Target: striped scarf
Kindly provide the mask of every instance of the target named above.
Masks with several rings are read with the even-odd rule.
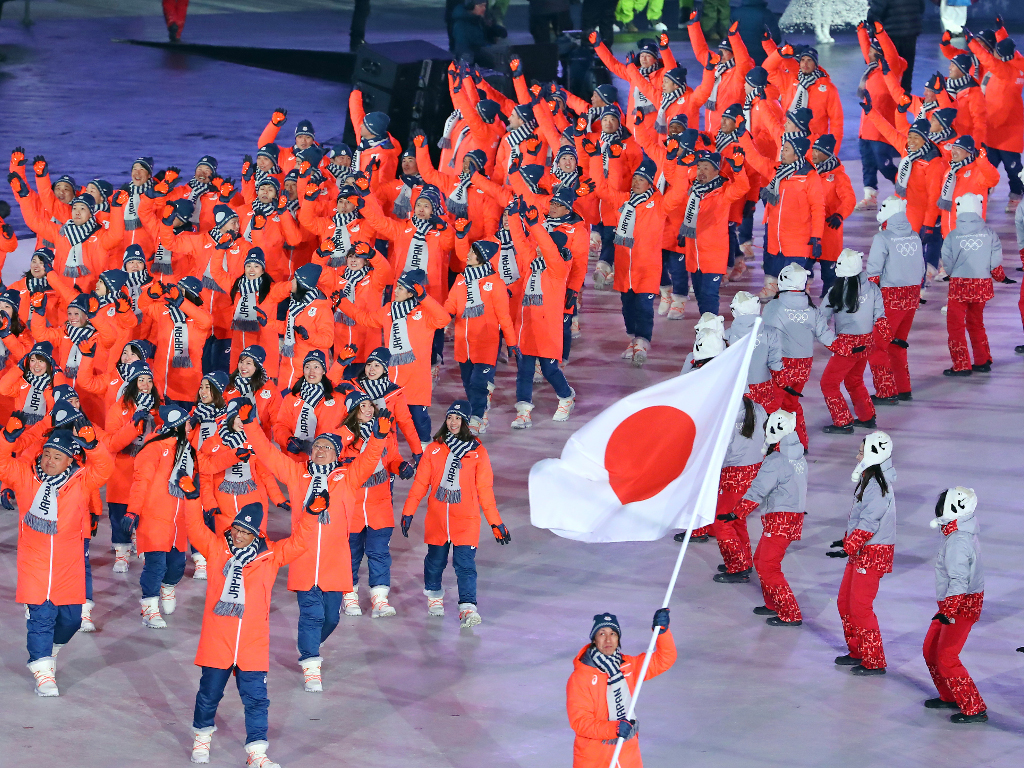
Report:
[[[82,354],[79,347],[80,343],[89,339],[96,333],[96,329],[90,324],[81,327],[73,326],[70,322],[66,322],[64,327],[66,337],[72,342],[64,368],[65,376],[69,379],[73,380],[77,378],[82,358]]]
[[[793,101],[787,109],[792,110],[808,106],[809,96],[809,90],[824,74],[822,70],[817,69],[811,73],[807,74],[800,72],[797,75],[797,89]]]
[[[172,334],[172,358],[171,367],[177,369],[193,369],[189,346],[189,334],[188,315],[181,310],[179,305],[169,304],[168,308],[169,316],[173,323]]]
[[[52,536],[57,533],[58,517],[58,493],[63,486],[79,468],[72,462],[62,473],[54,476],[46,475],[41,468],[41,457],[37,457],[35,461],[35,475],[40,484],[33,499],[30,508],[21,520],[26,526],[35,531]]]
[[[495,273],[489,261],[477,266],[467,266],[463,273],[464,278],[466,282],[467,292],[466,304],[462,314],[462,318],[471,318],[478,317],[484,314],[485,308],[479,285],[480,280]]]
[[[959,93],[967,89],[978,85],[977,81],[969,73],[959,78],[947,78],[945,85],[945,90],[952,99],[956,99]]]
[[[232,321],[232,329],[252,333],[258,332],[260,328],[257,311],[260,283],[260,279],[250,279],[243,277],[238,283],[238,297]]]
[[[247,547],[237,548],[234,544],[229,530],[225,534],[226,543],[232,556],[225,564],[223,570],[225,581],[221,596],[213,609],[214,615],[225,616],[232,616],[240,619],[244,616],[245,600],[245,590],[243,572],[243,568],[250,563],[257,557],[261,550],[266,548],[265,540],[259,536],[253,539]]]
[[[26,427],[34,424],[42,420],[46,413],[45,390],[52,385],[52,377],[48,375],[37,376],[26,370],[21,377],[31,386],[21,410],[15,412]]]
[[[297,318],[313,301],[322,296],[318,289],[306,290],[299,299],[292,295],[289,302],[286,318],[286,325],[281,352],[282,356],[290,358],[294,357],[295,338],[295,322]]]
[[[303,501],[303,505],[308,505],[317,493],[326,490],[328,477],[339,465],[338,461],[325,464],[318,464],[308,461],[306,467],[306,471],[311,478]],[[331,524],[329,509],[324,509],[320,514],[318,520],[320,524]]]
[[[355,291],[357,286],[370,272],[372,268],[367,262],[361,269],[356,270],[346,267],[343,274],[345,284],[341,291],[343,298],[347,299],[351,302],[355,303]],[[354,326],[356,321],[339,310],[335,312],[335,321],[348,326]]]
[[[975,156],[970,156],[964,160],[950,162],[949,167],[944,179],[939,199],[936,204],[941,210],[952,211],[953,207],[953,197],[957,179],[957,172],[961,169],[975,162]]]
[[[461,440],[457,435],[449,433],[445,440],[445,445],[450,449],[442,476],[435,493],[435,498],[439,501],[451,504],[457,504],[462,501],[461,494],[460,476],[461,462],[467,453],[476,448],[479,443],[475,438],[468,441]]]
[[[472,181],[473,174],[468,172],[463,172],[458,175],[459,181],[447,199],[447,207],[454,218],[466,218],[468,215],[468,191]]]
[[[127,205],[125,205],[123,214],[125,227],[126,231],[133,231],[143,226],[139,213],[139,205],[141,196],[146,194],[153,188],[154,184],[151,177],[147,182],[141,185],[137,185],[129,183],[127,187],[129,198]]]
[[[411,216],[412,208],[412,194],[415,187],[424,185],[424,181],[420,175],[401,174],[400,178],[403,183],[393,204],[392,213],[395,218],[404,220]]]
[[[727,61],[721,60],[716,64],[715,69],[714,82],[711,93],[706,103],[706,108],[713,112],[717,110],[718,93],[724,74],[736,66],[736,59],[733,57]]]
[[[901,160],[898,167],[896,179],[894,183],[896,195],[906,196],[909,183],[914,163],[919,160],[929,161],[939,156],[938,149],[927,140],[918,150],[908,152]]]
[[[790,177],[803,167],[803,160],[799,159],[792,163],[786,163],[778,165],[774,176],[768,186],[762,189],[760,195],[760,199],[767,205],[778,205],[780,197],[779,190],[781,182]]]
[[[335,250],[328,259],[327,266],[335,268],[344,265],[346,256],[352,246],[350,233],[347,226],[359,218],[358,212],[354,210],[347,213],[336,212],[333,218],[333,222],[336,230],[332,236],[332,241],[335,245]]]
[[[541,255],[533,259],[530,264],[531,273],[522,299],[522,306],[539,306],[543,305],[542,273],[547,269],[545,258]]]
[[[380,485],[388,482],[388,473],[383,464],[384,453],[383,452],[373,472],[361,487],[365,488],[369,488]],[[365,451],[369,443],[370,438],[373,433],[373,420],[359,424],[359,433],[358,437],[361,441],[359,449],[360,453]]]
[[[834,155],[819,164],[815,164],[815,170],[819,175],[823,175],[832,171],[839,167],[840,161],[838,157]]]
[[[51,290],[51,288],[46,277],[45,276],[40,278],[30,277],[26,278],[26,287],[30,294],[45,292]]]
[[[432,220],[415,217],[411,221],[415,229],[408,248],[405,265],[403,271],[421,269],[429,275],[429,250],[425,235],[430,232],[434,226]]]
[[[520,277],[514,246],[509,230],[505,227],[500,227],[496,235],[500,248],[498,256],[498,272],[506,286],[511,285],[517,281]]]
[[[212,185],[206,181],[201,181],[193,177],[188,183],[189,190],[188,200],[194,204],[196,203],[197,199],[213,189]]]
[[[460,110],[455,109],[446,120],[443,130],[443,135],[438,141],[436,146],[443,150],[452,148],[451,137],[458,122],[464,118]]]
[[[614,239],[615,244],[630,248],[634,247],[634,229],[636,222],[638,208],[649,200],[653,194],[653,187],[640,194],[631,194],[630,198],[619,208],[620,216],[615,232]]]
[[[678,235],[678,241],[681,246],[687,238],[691,239],[696,238],[699,212],[701,200],[708,194],[723,186],[726,180],[723,176],[719,175],[707,183],[695,183],[691,185],[682,223]]]
[[[673,91],[664,92],[662,96],[662,100],[658,110],[655,122],[655,129],[658,134],[663,135],[667,135],[667,120],[666,115],[668,108],[675,104],[684,102],[688,92],[685,87],[680,87]]]
[[[409,333],[407,316],[418,306],[420,300],[415,297],[402,301],[393,301],[391,309],[392,321],[388,343],[391,354],[390,366],[395,367],[412,363],[416,360]]]
[[[394,389],[398,389],[389,380],[388,368],[385,368],[383,374],[377,379],[370,379],[366,377],[361,378],[358,383],[360,387],[371,399],[378,408],[385,406],[384,399],[387,394]]]
[[[251,465],[249,459],[239,460],[225,470],[223,478],[217,490],[232,495],[237,496],[256,491],[257,486],[252,476]],[[225,419],[219,424],[218,433],[221,440],[227,448],[233,451],[246,446],[246,437],[244,432],[234,432],[228,428],[229,421]]]

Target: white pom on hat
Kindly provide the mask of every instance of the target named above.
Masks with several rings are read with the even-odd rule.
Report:
[[[842,277],[852,277],[860,274],[863,269],[863,253],[846,248],[842,250],[837,260],[835,274],[837,278]]]
[[[761,304],[757,296],[745,291],[738,291],[733,298],[730,304],[730,308],[734,317],[742,315],[758,315],[761,311]]]
[[[807,280],[810,272],[803,267],[794,263],[785,266],[780,272],[778,276],[777,286],[779,291],[802,291],[806,289]]]

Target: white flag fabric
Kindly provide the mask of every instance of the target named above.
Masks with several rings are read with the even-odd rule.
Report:
[[[543,459],[530,468],[529,491],[532,524],[565,538],[589,542],[654,541],[672,530],[688,528],[694,515],[693,529],[713,522],[720,472],[746,385],[747,372],[757,337],[757,324],[746,336],[702,367],[627,396],[591,420],[568,439],[559,459]]]

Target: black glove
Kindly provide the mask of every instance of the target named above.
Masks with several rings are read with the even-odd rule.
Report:
[[[635,721],[630,721],[623,718],[618,721],[617,736],[625,740],[629,739],[632,735],[635,724]]]
[[[17,439],[24,431],[26,427],[23,421],[17,415],[12,415],[8,420],[3,430],[3,435],[8,443],[14,443]]]
[[[303,339],[304,341],[309,339],[309,334],[305,327],[298,325],[297,324],[294,328],[295,335]]]
[[[261,327],[266,327],[268,322],[268,318],[266,312],[260,307],[256,305],[255,309],[257,317],[257,321]]]
[[[783,391],[784,391],[793,396],[800,398],[805,397],[802,393],[796,390],[792,387],[787,385],[787,386],[782,387]]]
[[[820,259],[822,255],[822,248],[820,238],[814,237],[809,238],[809,244],[812,248],[812,258]]]
[[[200,494],[200,490],[194,479],[182,469],[178,474],[175,481],[177,486],[187,500],[194,500],[199,498]]]
[[[284,500],[278,505],[280,509],[284,510],[290,513],[291,511],[291,505],[288,499]]]
[[[379,439],[385,438],[392,431],[394,420],[392,414],[387,408],[382,408],[378,411],[373,423],[372,430],[373,436]]]
[[[663,607],[656,611],[653,618],[652,630],[657,627],[661,627],[659,634],[662,634],[669,629],[669,609]]]
[[[4,488],[0,493],[0,506],[8,510],[16,510],[16,500],[14,492],[11,488]]]
[[[422,452],[418,453],[414,453],[411,458],[411,462],[414,468],[418,468],[419,463],[422,458]]]
[[[403,536],[407,538],[413,519],[413,515],[403,515],[401,521],[401,528]]]
[[[909,345],[907,341],[903,339],[895,338],[889,343],[895,345],[904,349],[908,349]]]
[[[29,197],[29,189],[20,175],[15,172],[10,172],[7,177],[8,181],[16,195],[21,198]]]
[[[255,167],[253,159],[251,155],[247,154],[243,156],[242,175],[243,180],[248,181],[253,178],[255,171]]]
[[[126,537],[130,538],[137,528],[139,523],[139,515],[133,512],[126,512],[121,521],[121,527],[123,532]]]
[[[872,109],[872,102],[871,97],[869,93],[865,93],[864,96],[859,103],[859,105],[862,110],[864,114],[868,114]]]
[[[717,515],[717,519],[724,522],[727,522],[739,519],[738,515],[732,512],[721,514],[722,515]]]
[[[211,531],[216,532],[215,515],[219,513],[219,508],[211,508],[213,509],[203,511],[203,519],[205,524]]]
[[[135,411],[132,418],[133,423],[137,426],[151,416],[150,412],[146,410],[140,408]]]
[[[938,620],[942,624],[949,625],[955,622],[943,613],[939,612],[933,616],[932,620]]]
[[[507,347],[507,353],[510,358],[514,358],[518,360],[521,354],[520,350],[518,346],[513,345]]]
[[[492,531],[497,542],[501,545],[505,545],[511,541],[511,536],[505,524],[503,523],[499,525],[491,525]]]
[[[568,310],[572,309],[576,302],[578,294],[578,292],[572,289],[566,289],[565,293],[564,310]]]
[[[401,480],[408,480],[413,478],[415,474],[415,467],[408,462],[402,461],[399,466],[398,475]]]
[[[848,554],[843,548],[838,550],[830,550],[825,553],[827,557],[834,558],[847,558]]]
[[[247,462],[253,454],[252,450],[244,446],[235,449],[235,454],[239,461]]]
[[[864,345],[859,345],[852,348],[851,351],[852,353],[857,354],[864,352],[868,348]]]
[[[294,436],[290,436],[288,439],[286,449],[289,453],[298,454],[303,453],[303,448],[302,441]]]
[[[14,230],[9,224],[5,223],[0,226],[0,231],[6,239],[12,239],[14,235]]]
[[[835,213],[826,218],[826,223],[828,227],[834,230],[838,230],[842,226],[843,222],[843,217],[839,213]]]

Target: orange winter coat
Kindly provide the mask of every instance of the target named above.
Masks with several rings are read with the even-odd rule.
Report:
[[[358,170],[365,173],[370,163],[375,159],[380,159],[380,168],[374,171],[374,175],[382,181],[395,179],[399,163],[398,159],[401,153],[401,148],[396,140],[389,134],[390,147],[383,145],[374,147],[358,152]],[[362,93],[358,88],[354,88],[350,91],[348,104],[349,114],[353,127],[357,146],[352,148],[355,150],[360,142],[361,131],[365,115]]]
[[[395,276],[389,261],[375,249],[369,263],[372,267],[371,271],[359,282],[354,286],[354,305],[361,309],[370,312],[377,310],[382,304],[384,290],[394,282]],[[378,328],[366,327],[353,321],[341,312],[335,312],[335,351],[339,352],[345,345],[354,345],[357,350],[354,362],[365,362],[370,352],[382,344],[382,331]],[[345,267],[343,265],[336,268],[326,267],[323,274],[335,277],[335,283],[330,287],[329,296],[336,290],[344,291],[348,281],[344,279]],[[345,320],[354,323],[348,325]]]
[[[281,353],[279,359],[278,383],[282,390],[289,389],[301,377],[304,358],[311,351],[315,349],[323,351],[327,359],[329,370],[331,366],[331,347],[335,344],[333,315],[329,301],[324,296],[314,300],[298,314],[294,321],[295,328],[303,327],[309,336],[305,340],[296,332],[292,357],[288,357]],[[287,320],[275,321],[272,317],[267,328],[283,337],[286,333]],[[268,350],[268,356],[276,350],[276,345]],[[278,300],[288,297],[286,290]],[[282,283],[282,292],[289,283]]]
[[[389,389],[383,397],[374,401],[378,408],[386,408],[391,412],[399,430],[404,437],[412,454],[416,455],[422,453],[422,442],[419,438],[404,392],[403,388],[391,382]],[[365,384],[358,380],[353,382],[359,389],[365,392]]]
[[[306,470],[305,464],[297,464],[270,443],[260,429],[251,429],[251,424],[246,426],[247,434],[259,459],[266,465],[278,480],[286,485],[292,508],[292,530],[303,524],[303,518],[309,521],[310,527],[306,537],[307,549],[290,565],[287,586],[291,591],[307,591],[317,586],[326,591],[352,591],[352,572],[349,545],[349,519],[360,485],[373,471],[386,441],[372,437],[366,451],[349,464],[336,469],[328,476],[327,485],[330,501],[328,510],[330,523],[320,524],[318,517],[305,512],[306,497],[312,479]]]
[[[524,231],[521,217],[517,214],[509,217],[509,229],[515,248],[517,265],[521,276],[519,290],[515,292],[516,299],[521,304],[516,322],[515,344],[523,354],[551,359],[560,360],[563,352],[563,311],[566,286],[571,264],[563,259],[557,248],[540,223],[534,224],[528,237]],[[538,305],[521,305],[532,273],[530,265],[537,256],[538,246],[545,261],[546,269],[541,273],[540,286],[542,294],[542,303]]]
[[[280,410],[282,399],[280,393],[274,386],[272,382],[267,382],[263,387],[253,393],[257,411],[256,418],[268,437],[272,437],[272,428]],[[226,402],[242,396],[239,390],[234,387],[230,387],[224,391],[223,395]]]
[[[91,292],[94,288],[100,273],[108,268],[116,261],[117,268],[121,267],[123,252],[121,245],[124,229],[124,222],[120,207],[112,210],[109,226],[101,225],[89,238],[79,245],[82,255],[82,264],[88,273],[80,276],[72,276],[75,284],[85,292]],[[59,233],[63,225],[39,217],[33,227],[39,236],[55,243],[53,269],[61,275],[66,275],[66,270],[72,247],[70,241]],[[20,202],[24,198],[16,198]]]
[[[269,502],[279,506],[284,500],[284,496],[266,468],[254,455],[248,461],[250,476],[256,486],[252,490],[240,493],[224,485],[225,481],[231,482],[233,478],[228,473],[229,469],[242,463],[233,450],[225,445],[218,431],[204,442],[198,452],[198,468],[201,478],[201,502],[204,509],[219,509],[221,514],[217,517],[217,534],[229,528],[237,513],[244,505],[251,503],[261,503],[269,511]],[[265,535],[269,515],[265,515],[261,528],[261,534]],[[246,442],[245,447],[251,449],[251,444]]]
[[[153,366],[157,389],[163,397],[176,400],[194,401],[202,376],[201,362],[203,347],[212,330],[212,319],[209,312],[186,299],[181,300],[180,308],[187,317],[188,337],[188,354],[193,367],[181,368],[173,367],[173,335],[174,323],[170,316],[168,303],[161,301],[156,301],[144,291],[139,298],[139,308],[153,320],[156,333],[156,350]]]
[[[451,137],[452,149],[442,151],[440,167],[457,172],[461,170],[463,157],[470,151],[477,149],[482,150],[488,158],[484,171],[487,176],[493,172],[498,147],[505,132],[505,127],[497,116],[491,123],[486,123],[475,108],[479,100],[475,87],[462,87],[457,93],[453,93],[453,104],[463,115],[463,124],[456,124]],[[469,132],[456,150],[455,146],[463,128],[468,128]]]
[[[661,196],[655,187],[650,198],[637,209],[634,227],[634,246],[615,245],[614,290],[621,292],[633,291],[637,293],[658,294],[662,269],[661,244],[666,219]],[[612,189],[601,173],[600,157],[592,160],[592,176],[597,184],[596,192],[603,202],[602,211],[613,208],[616,212],[610,225],[617,226],[619,218],[619,210],[629,199],[632,194],[628,191],[620,192]]]
[[[866,78],[866,88],[871,98],[872,112],[877,112],[887,123],[894,124],[896,119],[896,103],[890,91],[880,64]],[[887,34],[883,31],[876,35],[882,47],[885,60],[893,77],[900,81],[906,68],[906,61],[900,57]],[[874,141],[886,141],[869,114],[861,113],[858,138]],[[858,40],[865,63],[869,62],[870,50],[870,43],[866,27],[860,26],[857,30]]]
[[[85,464],[58,491],[57,531],[53,536],[38,532],[21,522],[30,507],[41,484],[36,475],[34,457],[16,458],[0,451],[0,481],[14,491],[19,501],[19,514],[17,553],[17,584],[14,601],[29,605],[39,605],[49,600],[56,605],[80,605],[85,603],[85,579],[84,540],[90,537],[89,497],[108,480],[114,470],[113,457],[100,441],[95,448],[87,451]]]
[[[466,193],[468,212],[464,217],[471,222],[468,238],[472,241],[492,237],[498,228],[502,211],[497,202],[481,188],[471,181]],[[419,146],[416,151],[417,163],[421,176],[426,183],[437,186],[446,197],[451,195],[460,184],[459,174],[461,165],[452,173],[436,171],[432,166],[429,154],[425,146]],[[459,269],[463,268],[465,263],[459,263]]]
[[[595,667],[584,664],[582,660],[589,645],[578,653],[573,662],[573,670],[566,687],[568,721],[576,735],[573,750],[573,768],[603,768],[610,763],[617,739],[618,721],[609,719],[607,696],[608,675]],[[666,671],[674,664],[677,654],[671,629],[657,637],[654,654],[644,679],[648,680]],[[623,655],[620,669],[632,694],[635,690],[638,676],[646,654]],[[620,768],[641,768],[641,760],[638,736],[624,742],[619,759]]]
[[[281,170],[282,174],[286,174],[297,165],[295,153],[297,149],[293,146],[287,146],[277,145],[279,150],[278,161],[278,166]],[[275,142],[280,130],[280,126],[274,124],[271,119],[258,137],[257,149]]]
[[[8,360],[9,366],[0,379],[0,395],[10,398],[13,402],[13,410],[17,412],[22,411],[28,398],[31,387],[24,377],[17,360]],[[69,383],[62,373],[54,373],[51,385],[44,390],[45,409],[47,413],[51,412],[54,403],[53,396],[53,387]]]
[[[289,392],[284,397],[282,403],[272,427],[271,435],[277,444],[286,449],[289,438],[295,435],[297,424],[304,402],[300,397]],[[324,398],[313,409],[316,419],[315,434],[334,433],[347,415],[344,403],[344,393],[336,390],[332,398]],[[308,455],[304,452],[296,454],[286,454],[296,462],[302,464],[308,460]]]
[[[266,262],[266,270],[276,282],[289,280],[293,274],[289,270],[291,256],[286,250],[287,245],[296,248],[303,243],[303,233],[292,215],[286,211],[280,214],[275,212],[259,221],[251,208],[239,211],[241,239],[243,250],[247,253],[246,243],[264,250]]]
[[[150,439],[136,456],[130,494],[128,500],[128,511],[139,515],[139,523],[136,533],[136,544],[139,552],[169,552],[172,547],[182,552],[186,551],[188,539],[185,527],[186,511],[192,508],[201,510],[200,499],[189,500],[171,495],[168,488],[175,479],[171,477],[175,464],[176,439],[169,438],[158,440]]]
[[[435,330],[445,328],[451,318],[443,307],[427,293],[419,304],[406,317],[409,339],[415,358],[413,362],[398,366],[389,366],[389,380],[404,388],[408,404],[430,406],[432,396],[431,363],[431,349]],[[392,303],[378,309],[363,311],[346,299],[339,301],[339,309],[353,318],[358,323],[367,327],[384,329],[391,353],[398,351],[391,344],[395,324],[392,318]]]
[[[435,496],[443,478],[450,450],[445,444],[432,442],[425,449],[403,509],[402,516],[412,516],[424,497],[429,495],[424,530],[424,542],[429,545],[442,545],[449,541],[454,545],[478,546],[480,538],[480,515],[481,507],[489,525],[502,525],[493,492],[493,473],[486,448],[478,442],[477,446],[463,457],[459,473],[461,494],[461,501],[457,503],[441,502]]]
[[[107,483],[106,494],[108,503],[128,503],[131,492],[134,474],[135,456],[131,455],[130,445],[141,434],[133,418],[136,410],[134,404],[126,407],[121,401],[116,401],[106,413],[104,428],[108,435],[107,445],[115,457],[115,473]],[[154,431],[161,425],[158,412],[155,407],[150,412],[154,419]]]
[[[377,462],[370,467],[362,484],[353,489],[353,503],[348,509],[348,528],[350,532],[359,532],[365,527],[378,530],[395,526],[391,475],[397,475],[403,460],[399,452],[396,432],[392,430],[383,441],[384,449]],[[371,437],[364,450],[364,441],[344,425],[338,432],[344,446],[341,456],[358,460],[373,449],[375,440]]]
[[[987,143],[988,131],[986,98],[980,86],[976,84],[959,91],[951,101],[951,106],[957,110],[957,115],[952,126],[958,135],[971,135],[979,149]]]
[[[808,241],[813,237],[822,238],[825,225],[824,194],[819,176],[807,162],[803,168],[779,184],[779,201],[777,205],[765,205],[764,220],[766,224],[768,254],[793,258],[809,258],[812,254],[812,248]],[[753,145],[748,134],[740,137],[740,143],[746,153],[747,160],[769,184],[774,176],[776,163],[762,156]]]
[[[745,76],[755,64],[738,32],[731,32],[728,36],[733,52],[736,65],[722,74],[713,110],[709,107],[705,108],[704,130],[713,133],[718,130],[722,112],[732,104],[743,104],[745,97]],[[699,64],[705,65],[710,52],[713,57],[713,63],[717,65],[719,58],[718,53],[709,51],[703,31],[698,23],[687,27],[693,52]],[[709,99],[714,80],[714,69],[710,73],[712,79],[708,92],[703,95],[702,104]],[[696,121],[690,121],[688,128],[698,128]]]
[[[245,608],[242,618],[218,615],[213,612],[225,585],[224,567],[232,557],[224,536],[215,534],[204,524],[200,507],[195,504],[186,510],[185,521],[190,542],[208,561],[208,576],[202,626],[195,662],[197,666],[228,669],[234,666],[243,671],[267,671],[269,667],[269,619],[271,594],[279,569],[298,558],[315,535],[316,516],[305,514],[288,538],[273,542],[266,540],[266,549],[243,568]]]
[[[952,197],[952,210],[942,210],[938,206],[943,184],[950,167],[944,168],[942,174],[937,174],[929,195],[930,204],[925,219],[926,225],[931,225],[937,218],[941,218],[942,235],[944,239],[956,226],[955,201],[959,196],[970,193],[979,194],[982,198],[982,218],[986,218],[988,191],[999,183],[999,172],[988,160],[984,149],[982,148],[973,162],[959,169],[956,173],[956,180]]]
[[[844,166],[840,163],[835,169],[819,175],[824,201],[824,215],[826,219],[833,214],[838,213],[846,220],[852,213],[857,203],[857,197]],[[845,224],[841,224],[837,230],[826,225],[823,229],[822,246],[822,261],[836,261],[844,246],[843,233]]]
[[[499,334],[504,337],[507,345],[516,345],[515,333],[509,310],[509,297],[504,283],[495,272],[477,281],[477,286],[483,306],[483,314],[468,318],[463,315],[468,299],[468,288],[464,274],[457,276],[443,309],[455,318],[455,361],[494,364],[497,360]],[[470,251],[468,240],[457,240],[456,247],[466,254]]]
[[[823,68],[819,68],[822,75],[809,90],[806,106],[812,110],[813,116],[809,127],[811,133],[815,135],[832,134],[836,139],[836,153],[839,153],[843,139],[844,123],[841,99],[837,88]],[[784,59],[777,49],[768,55],[762,66],[768,71],[771,82],[780,90],[780,101],[784,111],[789,111],[798,91],[797,68],[791,71],[782,66]]]
[[[995,57],[975,38],[968,45],[988,72],[982,78],[987,111],[986,122],[987,145],[994,148],[1014,153],[1024,152],[1024,99],[1021,92],[1024,87],[1024,72],[1013,63],[1003,61]]]
[[[336,208],[327,216],[318,216],[316,212],[316,202],[307,200],[304,195],[300,194],[299,224],[307,231],[316,236],[318,243],[331,238],[339,245],[337,257],[345,257],[340,247],[341,237],[335,238],[337,228],[333,218]],[[358,217],[346,225],[350,245],[354,245],[359,242],[365,242],[373,248],[377,234],[366,217],[359,213]],[[299,181],[304,182],[305,178]]]

